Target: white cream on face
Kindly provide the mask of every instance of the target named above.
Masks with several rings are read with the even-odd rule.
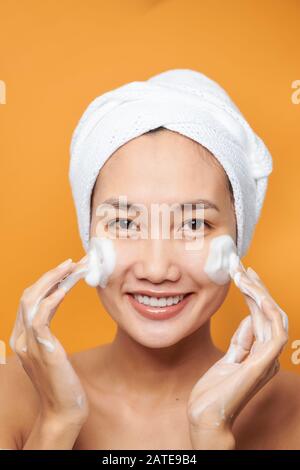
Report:
[[[216,237],[210,242],[209,253],[204,267],[204,271],[213,282],[219,285],[223,285],[229,282],[231,277],[233,277],[236,270],[239,264],[239,258],[237,254],[237,249],[234,241],[230,235],[225,234]]]
[[[88,270],[85,279],[86,283],[92,287],[99,285],[103,288],[105,288],[107,284],[109,278],[113,271],[115,267],[116,261],[116,255],[113,244],[113,240],[106,238],[102,238],[92,237],[90,241],[90,245],[88,255]]]
[[[58,285],[67,291],[82,277],[88,285],[92,287],[100,286],[105,288],[116,264],[116,255],[112,240],[107,238],[91,237],[89,246],[87,262],[71,274]]]

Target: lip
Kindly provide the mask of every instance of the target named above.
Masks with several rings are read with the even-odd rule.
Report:
[[[186,295],[190,293],[191,292],[180,292],[160,291],[142,290],[138,290],[136,291],[126,292],[129,294],[141,295],[145,295],[151,297],[155,297],[159,298],[163,297],[167,297],[171,296],[174,297],[182,295]]]
[[[132,293],[127,293],[126,295],[130,303],[137,312],[143,316],[148,319],[155,320],[165,320],[174,317],[180,313],[188,303],[193,293],[186,294],[182,301],[181,301],[175,305],[163,307],[157,307],[149,306],[139,303],[134,297]],[[146,291],[139,291],[140,294]],[[164,297],[161,294],[160,297]]]

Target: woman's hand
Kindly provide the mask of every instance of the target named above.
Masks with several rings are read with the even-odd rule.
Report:
[[[72,425],[79,430],[88,415],[88,401],[84,390],[77,375],[72,366],[62,345],[50,331],[50,323],[58,307],[64,298],[66,293],[62,287],[58,288],[59,282],[73,271],[76,266],[70,259],[46,273],[32,285],[25,289],[21,297],[16,321],[10,341],[10,346],[15,352],[37,391],[40,399],[39,429],[59,429],[62,435],[64,426],[69,429]]]
[[[246,272],[241,263],[234,278],[236,285],[240,288],[244,295],[251,314],[244,319],[233,336],[227,353],[206,372],[194,386],[189,398],[187,411],[190,427],[190,437],[194,449],[235,449],[235,441],[232,431],[233,422],[247,403],[278,371],[280,367],[278,358],[288,340],[288,323],[287,316],[275,302],[257,274],[250,267]]]

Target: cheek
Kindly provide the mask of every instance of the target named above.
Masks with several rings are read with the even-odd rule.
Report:
[[[196,244],[189,244],[185,247],[181,247],[181,252],[177,254],[177,259],[180,264],[180,271],[193,280],[196,285],[204,286],[212,284],[212,282],[205,271],[209,250],[208,244],[205,240],[201,248],[197,248]]]
[[[113,279],[116,278],[122,281],[127,272],[131,270],[135,263],[143,259],[143,255],[140,251],[139,244],[132,240],[124,239],[117,239],[113,240],[116,256],[116,265],[112,277]]]
[[[198,290],[199,298],[198,308],[202,311],[202,316],[205,311],[208,316],[213,313],[222,305],[230,287],[230,282],[217,283],[212,279],[215,277],[210,275],[215,272],[213,268],[210,273],[208,269],[211,252],[211,248],[208,240],[205,240],[202,250],[189,251],[185,251],[182,258],[182,272],[184,272],[188,279],[192,281],[191,289],[197,292]]]

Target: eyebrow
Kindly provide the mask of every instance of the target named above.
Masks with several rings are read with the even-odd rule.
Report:
[[[141,209],[141,205],[128,201],[125,203],[117,198],[113,197],[105,200],[102,204],[105,205],[110,205],[117,209],[122,210],[127,210],[132,209],[137,210]],[[220,212],[220,210],[215,204],[210,201],[206,199],[197,199],[192,201],[181,203],[174,210],[184,210],[184,205],[190,205],[192,210],[196,210],[196,205],[201,205],[201,208],[208,209],[212,209]]]

